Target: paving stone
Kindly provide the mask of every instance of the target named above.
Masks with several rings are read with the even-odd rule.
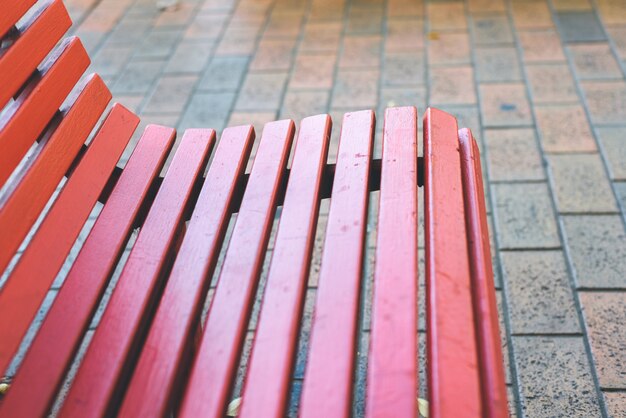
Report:
[[[216,40],[222,32],[224,30],[228,15],[226,14],[197,14],[193,20],[188,26],[184,34],[184,38],[188,40]]]
[[[605,403],[606,405],[609,418],[624,418],[624,411],[626,411],[626,393],[622,392],[604,392]]]
[[[122,69],[128,62],[133,51],[133,48],[129,46],[112,44],[108,44],[101,48],[93,59],[91,68],[93,68],[100,76],[116,76],[121,73]]]
[[[257,47],[255,56],[250,65],[250,71],[279,70],[288,71],[291,67],[295,45],[295,40],[289,39],[281,39],[263,38]]]
[[[592,118],[593,122],[597,124],[612,123],[623,123],[626,118],[626,83],[622,80],[617,81],[601,81],[594,82],[590,81],[582,82],[582,86],[585,96],[587,102],[587,106]]]
[[[561,12],[556,15],[559,23],[559,29],[564,42],[580,42],[599,41],[607,39],[596,14],[591,11],[577,11],[575,12],[569,11],[567,12]]]
[[[399,53],[390,53],[386,54],[385,59],[383,82],[383,86],[412,86],[424,84],[425,74],[425,62],[421,55],[409,52],[403,52]]]
[[[622,389],[626,388],[626,347],[626,322],[626,292],[601,293],[597,292],[580,292],[579,296],[581,301],[590,344],[595,362],[599,383],[602,388],[611,388]]]
[[[445,32],[431,34],[429,41],[428,55],[429,65],[467,64],[470,63],[469,37],[467,33],[453,33]]]
[[[611,179],[616,180],[626,180],[626,128],[622,127],[602,127],[596,129],[597,136],[604,150],[604,154],[608,161],[608,168]]]
[[[497,47],[493,48],[475,48],[475,62],[477,78],[478,82],[493,82],[520,81],[522,78],[516,50],[512,47]]]
[[[214,48],[213,42],[208,41],[182,41],[177,47],[166,65],[164,73],[193,73],[197,74],[202,72],[206,66],[207,62],[211,59],[211,55]]]
[[[589,215],[587,216],[564,216],[562,220],[564,227],[566,243],[569,249],[569,255],[578,287],[587,288],[626,288],[626,235],[622,221],[618,215]]]
[[[251,125],[255,128],[256,137],[260,139],[265,124],[276,120],[277,116],[276,112],[232,112],[226,126],[230,127],[246,125]]]
[[[290,11],[281,12],[280,8],[275,8],[271,16],[265,31],[265,36],[280,38],[296,39],[302,29],[301,23],[303,18],[303,14],[301,11],[289,12]]]
[[[447,30],[452,29],[454,30],[467,29],[467,22],[463,3],[447,2],[443,2],[441,3],[428,3],[427,8],[427,13],[430,25],[429,28],[432,31]]]
[[[391,52],[423,51],[424,46],[424,21],[420,18],[403,18],[399,19],[387,19],[387,35],[385,41],[385,52]]]
[[[367,70],[363,71],[353,70],[340,70],[337,75],[336,83],[331,102],[333,107],[356,109],[360,109],[375,108],[377,103],[377,89],[379,74],[379,70]]]
[[[565,62],[565,56],[557,33],[553,30],[542,31],[520,32],[519,37],[524,53],[524,61],[528,63],[545,62]]]
[[[575,70],[580,79],[584,80],[603,79],[622,79],[621,71],[617,62],[613,56],[608,44],[604,43],[590,43],[588,44],[577,44],[569,46],[572,57]]]
[[[339,61],[339,67],[346,69],[380,67],[380,55],[382,40],[381,36],[376,35],[374,36],[349,36],[344,38],[343,45],[343,51]]]
[[[151,27],[152,19],[150,18],[130,18],[129,15],[125,15],[115,28],[110,33],[106,42],[108,44],[113,44],[134,45],[142,40]]]
[[[556,222],[550,201],[548,186],[544,183],[492,184],[492,191],[496,205],[495,212],[496,216],[495,221],[500,249],[539,248],[552,248],[560,246],[560,241],[558,236]]]
[[[472,17],[473,41],[476,45],[510,44],[514,43],[514,40],[507,16],[503,15],[476,15]]]
[[[624,211],[626,207],[626,182],[615,182],[614,185],[616,191],[617,197],[621,204],[622,211]]]
[[[513,342],[520,386],[522,410],[527,417],[542,417],[546,416],[557,417],[574,416],[597,417],[602,416],[582,338],[578,337],[514,337]]]
[[[230,91],[238,89],[244,75],[247,70],[248,60],[246,57],[236,57],[214,57],[211,61],[198,85],[198,89],[204,91]]]
[[[218,45],[216,51],[216,55],[253,55],[259,33],[259,29],[255,27],[245,27],[230,26],[225,32]]]
[[[183,130],[189,128],[213,128],[219,133],[225,125],[235,97],[234,93],[228,92],[216,93],[207,93],[197,92],[192,97],[186,110],[179,124],[179,129]]]
[[[290,88],[331,89],[333,85],[335,65],[337,60],[337,53],[320,53],[312,55],[305,55],[299,54],[296,58],[295,64],[292,76],[289,84]]]
[[[513,18],[515,26],[518,30],[525,29],[552,28],[554,25],[552,21],[551,14],[547,4],[545,1],[513,1],[512,6]]]
[[[300,47],[300,51],[322,51],[329,52],[337,51],[339,47],[342,26],[340,22],[318,22],[314,21],[307,23],[302,41]]]
[[[160,79],[157,84],[154,91],[144,107],[143,112],[147,114],[152,113],[171,113],[180,114],[192,92],[197,80],[197,76],[165,76]]]
[[[320,90],[316,91],[293,91],[289,90],[286,94],[280,114],[280,118],[283,119],[287,118],[292,119],[299,125],[301,120],[309,116],[325,113],[329,97],[329,91]]]
[[[510,84],[482,84],[479,86],[481,99],[481,110],[483,117],[483,122],[486,127],[515,126],[524,126],[533,124],[529,104],[526,97],[526,92],[523,84],[512,83]]]
[[[381,89],[381,96],[379,100],[379,113],[378,117],[380,117],[385,108],[389,107],[404,106],[415,106],[420,114],[424,112],[426,108],[426,88],[422,86],[420,87],[412,87],[408,88],[402,87],[385,87]]]
[[[354,4],[349,11],[346,26],[346,34],[380,34],[382,31],[383,13],[373,13],[370,7],[354,7],[358,4]]]
[[[607,27],[606,30],[609,36],[613,41],[616,48],[618,54],[621,59],[626,59],[626,26],[614,26],[610,27]]]
[[[248,73],[239,94],[235,109],[240,111],[247,110],[269,111],[278,109],[279,107],[287,77],[287,73],[280,72],[278,73]]]
[[[128,94],[144,94],[148,92],[158,77],[165,63],[162,61],[131,61],[123,71],[111,89],[113,93]]]
[[[497,291],[496,294],[497,307],[498,311],[499,327],[500,337],[502,348],[503,361],[504,365],[505,377],[505,384],[511,384],[512,380],[510,362],[510,356],[507,337],[506,332],[506,328],[504,320],[503,302],[502,291]]]
[[[542,180],[546,178],[543,169],[542,159],[538,149],[533,129],[526,128],[522,129],[488,129],[483,132],[488,151],[490,181],[533,180]]]
[[[504,0],[468,0],[468,8],[471,13],[484,12],[506,12],[506,6]]]
[[[593,152],[597,150],[596,145],[590,127],[583,109],[581,105],[561,105],[559,106],[539,106],[535,107],[535,112],[538,129],[543,147],[546,152]]]
[[[463,66],[461,67],[441,67],[431,72],[430,95],[430,105],[460,104],[472,104],[476,103],[476,97],[473,79],[473,69],[469,66]]]
[[[585,10],[591,10],[592,8],[591,4],[590,4],[589,0],[552,0],[552,3],[556,11],[562,11]]]
[[[167,30],[154,30],[145,37],[137,49],[135,56],[143,58],[167,58],[171,53],[173,51],[181,36],[181,29],[169,29]]]
[[[526,66],[526,70],[529,84],[531,91],[533,103],[539,104],[544,103],[574,103],[579,101],[578,95],[573,78],[567,65],[565,64],[537,64]]]
[[[548,159],[554,184],[554,189],[558,210],[562,213],[618,212],[617,206],[599,154],[576,154],[574,155],[550,155]]]
[[[596,3],[599,10],[600,15],[605,25],[622,24],[626,23],[626,3],[619,0],[600,0]]]
[[[469,128],[476,135],[480,132],[479,113],[477,106],[457,105],[450,105],[446,107],[446,111],[453,115],[457,119],[458,127],[461,128]],[[480,147],[480,138],[477,136],[476,138],[478,141]],[[488,193],[487,189],[484,193]],[[489,212],[489,207],[487,209]]]
[[[512,334],[525,334],[576,333],[580,332],[579,323],[564,257],[561,251],[515,251],[501,253],[503,276],[507,284],[509,313]]]
[[[423,16],[424,12],[423,10],[424,8],[422,3],[410,0],[388,0],[388,4],[387,8],[388,16],[392,17],[405,16]]]

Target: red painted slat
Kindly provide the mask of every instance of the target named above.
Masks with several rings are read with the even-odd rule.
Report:
[[[157,302],[158,289],[164,277],[163,271],[177,242],[178,235],[184,222],[183,215],[189,202],[194,184],[202,174],[214,137],[211,130],[188,130],[183,137],[145,221],[83,360],[59,416],[101,417],[109,414],[120,389],[119,384],[125,373],[129,372],[127,363],[136,349],[137,339],[147,324],[151,307]]]
[[[0,38],[2,38],[12,26],[16,24],[19,19],[23,16],[36,1],[37,0],[3,0],[0,4]]]
[[[0,368],[5,367],[7,362],[17,349],[39,307],[97,200],[139,121],[137,117],[122,106],[116,105],[105,120],[90,146],[57,198],[11,274],[10,278],[0,293],[0,314],[8,320],[0,322],[0,334],[2,338],[2,346]]]
[[[90,61],[84,48],[77,38],[67,38],[52,54],[43,66],[42,76],[36,76],[14,102],[10,104],[7,111],[0,118],[0,174],[0,185],[4,184],[7,179],[31,146],[50,121],[88,66]]]
[[[30,417],[45,416],[53,401],[87,327],[127,241],[138,213],[151,185],[159,173],[173,144],[174,130],[149,124],[124,169],[122,174],[93,227],[18,371],[5,398],[0,405],[0,416]]]
[[[189,364],[193,336],[197,329],[202,307],[230,216],[229,207],[235,192],[238,180],[244,172],[254,138],[254,131],[250,125],[225,129],[216,150],[186,233],[147,338],[120,411],[119,417],[165,416],[173,400],[173,394],[181,385],[181,374]]]
[[[485,202],[479,151],[476,143],[469,129],[461,129],[459,133],[467,232],[471,268],[474,309],[479,354],[484,412],[484,417],[495,418],[508,417],[508,410],[502,352],[500,336],[496,296],[495,294]]]
[[[111,97],[110,93],[99,76],[95,75],[88,79],[69,109],[62,112],[63,116],[58,126],[50,128],[39,145],[37,153],[19,181],[14,184],[12,190],[8,190],[4,200],[0,202],[0,229],[3,233],[3,237],[0,241],[0,272],[4,270],[60,181],[104,110]],[[0,356],[0,365],[6,360],[4,352]],[[0,340],[4,340],[4,334],[0,333]],[[3,291],[0,295],[0,299],[4,298]]]
[[[71,20],[61,0],[48,0],[41,5],[40,11],[25,24],[23,28],[19,28],[20,34],[11,46],[0,53],[0,81],[0,107],[4,106],[11,97],[15,95],[41,62],[61,38],[71,25]]]
[[[418,276],[417,241],[417,110],[413,107],[387,109],[385,116],[377,239],[370,350],[368,366],[367,403],[367,417],[415,417],[417,413],[416,395],[417,391],[417,280]]]
[[[300,416],[304,418],[315,417],[346,417],[350,415],[356,332],[366,225],[367,221],[368,184],[375,122],[374,113],[370,111],[362,111],[344,115],[339,147],[320,273],[316,304],[311,331],[311,338],[300,409]]]
[[[297,339],[318,216],[320,187],[326,161],[331,127],[331,121],[329,115],[319,115],[302,120],[300,127],[270,267],[252,353],[250,358],[239,417],[284,417],[297,345]]]
[[[482,417],[480,383],[472,302],[470,275],[461,174],[461,165],[456,121],[454,117],[439,110],[429,108],[424,119],[425,201],[426,282],[427,290],[427,340],[430,416],[434,418],[443,417]]]
[[[232,381],[236,371],[252,304],[260,275],[264,255],[273,219],[278,191],[284,174],[294,130],[294,124],[289,119],[266,124],[263,133],[220,275],[217,287],[205,325],[201,341],[181,408],[180,417],[223,417]]]

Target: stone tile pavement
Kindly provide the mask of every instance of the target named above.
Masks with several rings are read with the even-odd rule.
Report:
[[[253,122],[259,134],[265,122],[279,118],[300,119],[307,115],[329,112],[336,125],[330,155],[333,160],[343,111],[400,105],[435,106],[452,113],[479,138],[485,167],[498,297],[501,309],[502,339],[505,350],[511,415],[522,417],[626,417],[626,60],[626,1],[614,0],[183,0],[175,10],[158,11],[155,0],[66,0],[75,23],[74,34],[80,36],[93,58],[92,70],[101,73],[118,100],[143,116],[142,124],[157,123],[179,127],[211,127],[220,131],[227,126]],[[321,214],[290,411],[295,414],[304,364],[327,208],[325,203]],[[368,298],[371,294],[372,247],[367,249],[368,260],[355,396],[354,416],[362,415],[369,325]],[[422,352],[420,396],[427,397]],[[425,327],[421,320],[419,334],[423,348]],[[375,224],[376,207],[370,209],[371,225]],[[376,150],[380,155],[380,124]],[[253,318],[247,346],[253,337]]]

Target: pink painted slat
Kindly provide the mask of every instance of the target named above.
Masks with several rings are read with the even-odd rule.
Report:
[[[96,135],[92,143],[60,193],[23,254],[0,294],[0,315],[7,319],[0,324],[0,335],[2,335],[2,359],[13,356],[51,285],[75,241],[139,121],[135,115],[118,104],[112,110]],[[0,367],[5,365],[3,360]]]
[[[157,303],[158,289],[163,279],[163,270],[168,263],[184,222],[183,215],[190,200],[194,183],[201,176],[214,140],[213,130],[187,130],[178,148],[141,230],[80,367],[59,416],[99,417],[112,413],[120,389],[119,384],[130,371],[127,363],[137,348],[137,339],[149,321],[151,307]]]
[[[311,332],[311,338],[300,409],[300,416],[304,418],[319,417],[346,417],[350,415],[355,345],[367,211],[369,171],[374,133],[375,119],[372,110],[345,114],[343,121],[324,247],[316,303]]]
[[[62,112],[63,116],[57,126],[51,126],[40,143],[37,151],[18,182],[13,183],[0,203],[0,230],[3,236],[0,242],[0,271],[4,271],[16,251],[71,164],[112,96],[99,76],[95,75],[88,79],[75,100],[71,101],[67,109]],[[0,344],[0,367],[7,360]],[[0,341],[6,336],[0,330]],[[4,290],[0,295],[0,301],[3,297]]]
[[[372,316],[372,324],[368,370],[366,413],[367,417],[415,417],[417,413],[417,337],[417,281],[418,277],[417,208],[417,110],[413,107],[387,109],[385,116],[377,239]]]
[[[459,133],[466,218],[471,271],[475,321],[477,331],[482,393],[485,417],[494,418],[508,417],[508,407],[506,395],[505,377],[499,327],[497,304],[493,276],[483,185],[479,151],[470,129],[461,129]]]
[[[163,416],[171,409],[174,392],[182,385],[181,374],[189,365],[193,336],[197,329],[202,307],[230,216],[229,208],[238,182],[245,169],[254,139],[254,131],[250,125],[225,129],[218,145],[183,241],[144,345],[145,349],[140,356],[118,417]]]
[[[273,219],[278,191],[285,169],[294,132],[294,124],[289,119],[266,124],[255,159],[215,292],[181,408],[180,417],[223,417],[232,381],[236,371],[252,304],[261,270],[264,255]]]
[[[300,127],[279,225],[270,266],[252,353],[250,358],[239,417],[281,417],[285,415],[292,370],[297,346],[297,339],[318,216],[320,188],[327,156],[331,125],[329,115],[319,115],[302,120]]]
[[[46,0],[40,7],[39,12],[18,29],[21,33],[10,47],[0,53],[0,94],[0,107],[4,106],[10,98],[16,94],[22,86],[33,73],[41,62],[61,38],[71,25],[71,20],[61,0]]]
[[[4,184],[23,157],[50,121],[88,66],[89,59],[84,48],[78,38],[66,38],[45,62],[42,67],[41,75],[34,78],[16,100],[8,106],[7,110],[0,118],[0,175],[0,185]]]
[[[22,17],[37,0],[3,0],[0,4],[0,38],[2,38],[12,26],[16,24],[18,20]]]
[[[474,324],[469,264],[461,174],[461,163],[455,117],[436,109],[429,108],[424,119],[425,201],[426,283],[427,289],[427,343],[430,416],[434,418],[443,417],[482,417],[480,382]]]
[[[0,405],[0,416],[28,417],[46,415],[92,317],[131,232],[134,222],[151,185],[159,173],[173,144],[174,132],[170,129],[149,124],[124,169],[122,174],[93,227],[30,348],[5,398]]]

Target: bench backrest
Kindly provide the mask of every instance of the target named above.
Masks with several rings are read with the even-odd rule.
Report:
[[[222,416],[230,396],[260,278],[275,212],[282,206],[252,352],[246,373],[241,416],[284,416],[290,388],[321,199],[331,197],[300,408],[302,417],[350,415],[366,238],[367,212],[373,190],[379,190],[366,412],[368,416],[417,416],[417,186],[424,176],[425,191],[429,390],[432,417],[506,417],[506,396],[478,150],[469,130],[458,131],[454,117],[431,108],[425,117],[425,158],[417,158],[417,111],[411,107],[388,109],[385,118],[382,160],[373,159],[375,116],[370,110],[344,115],[336,164],[327,164],[332,120],[325,114],[302,120],[294,148],[295,125],[291,120],[266,124],[250,173],[244,172],[256,138],[250,125],[225,129],[216,147],[215,131],[208,129],[187,130],[163,179],[159,176],[177,135],[173,129],[151,125],[145,130],[123,171],[115,166],[140,120],[118,103],[104,116],[112,95],[97,74],[79,81],[90,62],[79,38],[60,39],[72,24],[61,0],[42,1],[29,11],[35,0],[8,0],[0,3],[0,130],[0,272],[12,271],[0,291],[0,370],[6,370],[68,254],[97,202],[105,204],[25,357],[5,399],[0,403],[0,416],[38,416],[47,414],[134,229],[140,228],[112,296],[96,330],[61,411],[62,415],[93,416],[108,414],[158,416],[175,409],[183,416]],[[200,329],[202,307],[223,245],[227,247],[208,317]],[[238,215],[229,241],[224,238],[232,212]]]

